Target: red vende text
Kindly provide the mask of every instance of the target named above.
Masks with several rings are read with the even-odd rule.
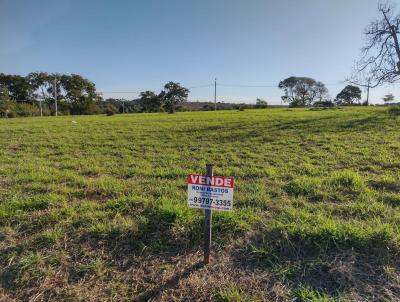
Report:
[[[193,174],[189,174],[187,178],[188,183],[191,184],[205,185],[210,186],[214,186],[232,188],[234,187],[234,178],[232,177],[228,177],[216,176],[210,177],[202,175]]]

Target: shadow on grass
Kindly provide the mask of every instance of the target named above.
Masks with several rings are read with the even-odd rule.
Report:
[[[197,271],[204,266],[204,262],[198,262],[196,263],[191,265],[185,269],[181,272],[177,273],[165,282],[162,284],[154,288],[148,290],[142,293],[136,298],[132,301],[142,302],[147,301],[150,299],[157,299],[165,290],[172,289],[178,286],[179,282],[183,279],[184,279],[188,278],[191,274]]]
[[[374,112],[374,114],[372,114],[366,117],[362,118],[355,118],[350,120],[343,123],[339,123],[336,127],[337,129],[357,131],[363,130],[376,129],[384,125],[383,121],[390,118],[387,114],[386,112]]]
[[[331,132],[344,131],[367,131],[379,128],[382,125],[384,125],[384,121],[390,118],[386,112],[372,112],[367,115],[354,116],[337,114],[324,116],[316,118],[311,118],[304,120],[294,120],[276,124],[274,128],[277,130],[290,130],[303,131],[305,130],[309,133]]]
[[[234,264],[242,269],[254,271],[261,270],[267,270],[271,271],[294,291],[295,298],[303,302],[302,298],[296,296],[296,289],[307,290],[313,295],[320,297],[329,297],[333,300],[341,298],[344,293],[350,293],[355,297],[365,300],[375,299],[385,301],[394,299],[400,296],[400,285],[397,280],[400,273],[400,263],[398,247],[391,245],[388,238],[382,233],[362,238],[350,235],[339,237],[329,233],[321,234],[304,231],[302,235],[280,228],[272,228],[254,234],[245,244],[241,244],[244,248],[239,247],[233,254]]]
[[[172,209],[167,209],[155,207],[147,207],[141,215],[134,223],[129,223],[125,228],[118,222],[110,227],[102,228],[85,228],[78,239],[79,244],[88,244],[94,249],[101,249],[110,254],[113,259],[122,260],[130,256],[138,256],[146,254],[168,254],[172,255],[186,251],[190,252],[199,249],[201,240],[202,232],[203,218],[200,216],[198,220],[192,221],[183,226],[179,218],[179,212]]]
[[[253,124],[250,122],[238,126],[232,125],[226,133],[216,131],[225,129],[225,127],[210,126],[194,130],[180,130],[179,133],[184,136],[195,138],[211,137],[215,136],[219,143],[248,142],[249,138],[253,140],[260,140],[269,142],[273,142],[281,139],[279,134],[281,131],[286,132],[303,133],[303,132],[316,134],[321,133],[348,131],[366,131],[375,130],[384,124],[385,120],[390,118],[386,112],[371,112],[366,116],[365,114],[355,115],[341,114],[342,111],[334,114],[328,114],[321,116],[311,116],[301,119],[282,120],[284,121],[274,120],[266,121],[265,124]]]

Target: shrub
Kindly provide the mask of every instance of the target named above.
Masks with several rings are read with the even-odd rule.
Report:
[[[394,116],[400,116],[400,107],[398,104],[397,106],[393,106],[389,107],[388,111],[389,115]]]
[[[239,104],[237,109],[240,111],[244,111],[245,109],[249,109],[250,107],[244,103],[240,103],[242,104]]]
[[[86,115],[97,114],[101,113],[101,110],[98,103],[87,99],[86,98],[82,98],[79,102],[72,102],[70,105],[70,110],[69,110],[72,115]],[[116,113],[116,109],[114,107],[114,113]]]
[[[17,116],[15,112],[11,111],[12,112],[7,112],[6,116],[9,118],[15,118]]]
[[[42,112],[43,116],[50,116],[51,114],[51,110],[46,106],[47,107],[43,106],[42,108]]]
[[[191,111],[186,108],[182,106],[176,106],[176,111],[179,112],[184,112]]]
[[[113,107],[109,106],[105,109],[104,113],[108,116],[111,116],[115,114],[116,112],[116,111]]]
[[[85,109],[84,114],[90,114],[88,115],[97,114],[101,113],[101,109],[98,104],[94,102],[89,102],[91,103],[88,103]]]
[[[73,110],[72,105],[64,100],[58,100],[58,115],[69,115],[74,113]],[[51,108],[51,115],[55,115],[55,108],[53,103],[52,103],[49,108]]]
[[[207,104],[203,106],[202,109],[202,110],[206,111],[210,111],[214,110],[214,106],[210,104]]]
[[[336,105],[330,100],[325,100],[323,101],[318,101],[313,104],[313,107],[333,107]]]
[[[17,104],[17,112],[16,112],[18,116],[22,116],[23,117],[40,115],[40,109],[36,106],[32,104],[26,103],[21,103]]]
[[[1,100],[0,103],[0,117],[15,117],[16,115],[16,106],[15,102],[8,99],[6,100]]]

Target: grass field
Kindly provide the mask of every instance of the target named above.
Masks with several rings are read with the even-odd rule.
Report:
[[[163,114],[34,118],[0,120],[0,300],[65,301],[301,301],[400,301],[400,119],[391,118],[383,108],[347,108],[338,110],[281,109]],[[225,213],[213,212],[213,258],[210,266],[202,267],[202,212],[186,206],[186,174],[202,173],[207,162],[215,163],[215,175],[235,176],[234,211]]]

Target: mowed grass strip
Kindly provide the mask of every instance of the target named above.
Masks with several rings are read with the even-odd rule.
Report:
[[[157,300],[273,301],[396,300],[400,295],[400,269],[399,262],[400,240],[400,120],[388,114],[385,108],[360,108],[317,111],[302,109],[283,109],[155,114],[4,119],[0,120],[0,299],[47,301],[74,300],[121,300],[149,299]],[[186,174],[203,173],[206,163],[215,163],[215,175],[235,176],[234,211],[224,213],[215,211],[213,219],[213,263],[207,268],[199,268],[195,262],[201,260],[203,214],[186,206]]]

